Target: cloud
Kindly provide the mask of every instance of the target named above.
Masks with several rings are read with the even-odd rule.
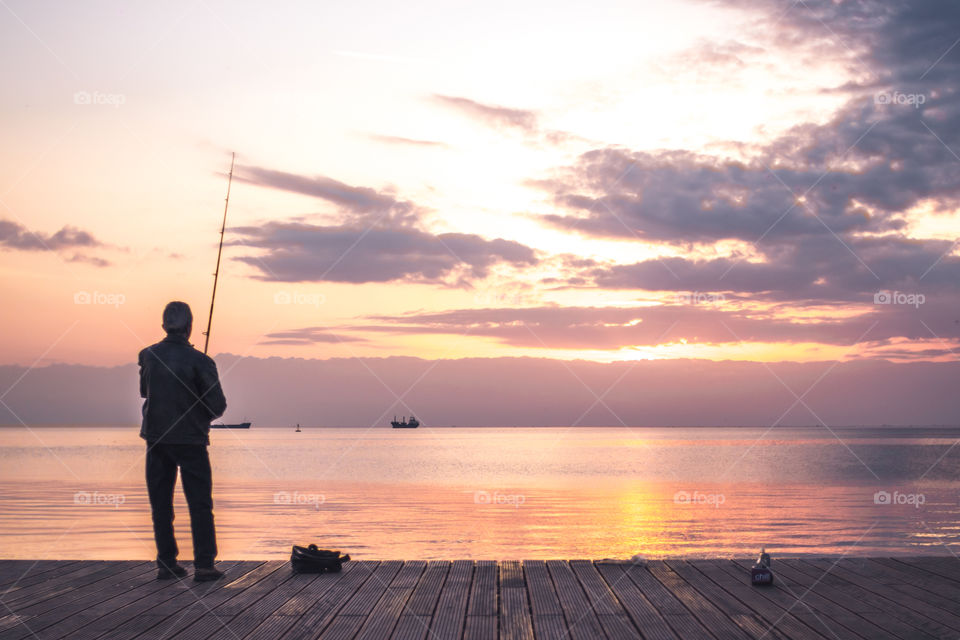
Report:
[[[112,265],[109,261],[99,257],[80,254],[74,254],[67,259],[68,262],[74,262],[85,263],[100,267],[106,267]]]
[[[102,245],[88,232],[69,225],[63,227],[58,231],[50,235],[45,235],[41,233],[29,230],[19,223],[7,220],[0,220],[0,245],[19,250],[55,250],[79,247],[96,247]]]
[[[548,193],[557,210],[540,218],[549,226],[590,236],[633,240],[681,248],[725,242],[750,246],[752,255],[704,260],[672,258],[590,269],[586,273],[598,287],[666,290],[734,291],[797,301],[825,298],[846,302],[878,288],[902,288],[939,294],[958,293],[960,261],[951,242],[909,237],[909,212],[919,205],[932,202],[939,213],[960,209],[960,47],[954,46],[960,29],[960,5],[938,3],[826,2],[812,1],[786,7],[779,3],[748,1],[725,3],[762,15],[757,24],[785,47],[821,54],[828,50],[841,57],[855,79],[839,88],[849,100],[825,125],[801,124],[757,150],[745,161],[675,150],[635,151],[614,147],[598,148],[582,154],[573,165],[557,168],[548,178],[530,182]],[[729,64],[743,48],[721,45],[714,53]]]
[[[259,344],[278,345],[305,346],[320,343],[365,342],[363,338],[342,335],[331,333],[326,327],[307,327],[303,328],[279,331],[266,334],[265,339],[259,341]]]
[[[720,42],[708,40],[701,40],[691,47],[678,52],[668,54],[658,59],[655,64],[666,81],[674,81],[679,78],[688,78],[696,83],[700,87],[715,85],[740,86],[744,80],[740,77],[741,73],[761,67],[769,69],[773,66],[770,61],[771,53],[775,43],[764,43],[760,46],[733,39]]]
[[[544,142],[555,145],[582,139],[567,132],[543,128],[540,123],[540,115],[535,111],[481,103],[464,97],[435,94],[432,99],[447,107],[453,109],[485,125],[500,131],[514,131],[521,132],[532,142],[537,143]]]
[[[450,147],[446,143],[438,141],[414,139],[404,137],[376,134],[366,134],[370,139],[387,144],[424,147],[445,148]]]
[[[533,249],[517,242],[503,239],[486,239],[475,234],[455,233],[434,233],[422,228],[423,209],[411,201],[401,200],[389,193],[366,187],[351,186],[324,176],[311,177],[254,167],[242,167],[241,177],[247,182],[316,197],[334,203],[339,209],[338,224],[319,225],[296,221],[273,221],[257,226],[234,227],[230,230],[238,239],[230,243],[266,250],[264,254],[235,258],[258,269],[261,279],[291,282],[322,281],[359,283],[397,281],[424,282],[454,286],[469,286],[470,280],[484,278],[495,264],[505,264],[520,268],[533,266],[538,260]]]
[[[766,151],[765,156],[746,163],[679,151],[651,153],[608,148],[583,153],[576,165],[560,170],[555,178],[531,183],[550,192],[561,213],[542,217],[551,226],[596,236],[637,239],[675,244],[708,243],[724,240],[783,242],[798,238],[902,231],[908,224],[899,215],[926,199],[935,198],[953,202],[960,198],[960,182],[949,179],[943,168],[950,154],[930,132],[909,131],[914,151],[927,151],[932,159],[928,166],[904,166],[908,151],[870,137],[881,137],[882,127],[865,123],[857,132],[865,137],[843,159],[815,146],[808,147],[809,156],[797,158],[789,166],[776,156],[787,154],[791,142],[779,138]],[[859,166],[841,166],[844,159],[848,162],[860,161]]]
[[[916,349],[894,348],[878,348],[871,350],[864,354],[858,354],[853,357],[859,358],[882,359],[894,361],[941,360],[946,359],[956,361],[958,350],[947,348],[926,348]]]
[[[500,239],[488,240],[473,234],[452,233],[436,234],[412,228],[361,228],[349,226],[323,226],[292,222],[270,222],[260,226],[238,227],[231,229],[240,239],[234,243],[267,250],[264,255],[235,258],[261,270],[260,279],[290,282],[324,281],[358,283],[395,281],[424,282],[466,287],[471,279],[485,278],[493,264],[506,263],[520,268],[535,265],[537,259],[532,249],[517,242]]]
[[[365,187],[352,186],[322,175],[311,177],[253,166],[239,166],[235,171],[235,178],[240,181],[259,186],[268,187],[309,196],[325,200],[338,206],[351,222],[383,226],[392,225],[408,225],[414,223],[420,213],[412,202],[400,200],[388,192]]]
[[[527,132],[535,132],[539,127],[537,114],[533,111],[485,104],[463,97],[434,94],[434,99],[444,105],[459,111],[475,119],[495,128],[504,129],[514,128]]]
[[[906,305],[873,306],[872,295],[859,312],[843,317],[786,317],[773,309],[765,311],[743,308],[736,299],[715,298],[707,300],[696,295],[687,294],[677,298],[685,303],[630,307],[543,307],[462,309],[430,313],[371,316],[368,323],[351,326],[350,330],[408,334],[446,334],[491,337],[513,347],[561,349],[611,350],[633,347],[647,347],[684,341],[691,344],[782,343],[814,343],[848,346],[861,342],[866,346],[898,338],[935,342],[960,340],[960,324],[954,322],[953,303],[928,305],[920,308]]]
[[[659,291],[697,291],[746,293],[757,299],[804,301],[808,300],[854,302],[883,289],[922,293],[930,298],[956,296],[960,291],[960,259],[952,255],[953,243],[942,240],[917,240],[881,237],[820,238],[806,237],[793,242],[769,246],[764,249],[766,261],[760,262],[727,257],[708,259],[669,257],[645,260],[637,263],[588,267],[579,273],[586,276],[590,285],[608,289],[639,289]]]
[[[27,229],[24,225],[8,220],[0,220],[0,247],[28,251],[58,251],[71,249],[104,247],[103,243],[96,239],[91,233],[70,225],[64,226],[56,232],[48,235]],[[84,262],[102,267],[110,264],[107,260],[97,257],[76,253],[66,260],[73,262]]]

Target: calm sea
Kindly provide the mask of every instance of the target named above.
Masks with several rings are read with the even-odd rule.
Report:
[[[246,431],[212,431],[215,510],[221,558],[283,558],[293,543],[341,549],[360,559],[506,559],[742,556],[754,554],[764,545],[776,555],[852,555],[945,554],[960,550],[960,429],[820,428],[421,428],[416,430],[308,428],[259,428]],[[136,427],[74,427],[0,428],[0,558],[150,559],[154,552],[143,474],[144,445]],[[177,530],[183,559],[191,558],[188,513],[178,488]]]

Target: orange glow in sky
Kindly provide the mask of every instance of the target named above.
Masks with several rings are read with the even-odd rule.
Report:
[[[847,109],[855,90],[827,90],[863,82],[870,73],[853,60],[864,51],[825,38],[818,55],[777,36],[776,27],[743,10],[696,2],[563,5],[541,2],[471,6],[434,2],[414,7],[385,3],[253,5],[176,2],[153,6],[118,3],[60,6],[14,2],[0,28],[0,55],[17,62],[1,70],[0,232],[1,364],[59,362],[112,365],[130,362],[138,349],[160,337],[160,310],[169,299],[185,299],[195,310],[194,343],[202,344],[231,150],[248,178],[233,181],[211,353],[309,358],[406,355],[434,358],[529,356],[603,361],[672,358],[825,361],[903,348],[931,360],[950,356],[919,352],[956,345],[937,325],[857,341],[860,330],[836,331],[830,323],[869,323],[895,306],[878,308],[872,289],[839,296],[843,273],[819,279],[794,297],[776,292],[790,272],[763,279],[753,273],[779,264],[778,231],[816,216],[832,225],[819,246],[876,275],[875,291],[893,289],[865,242],[869,238],[953,242],[959,226],[952,200],[931,196],[902,210],[903,227],[846,234],[824,211],[831,193],[779,193],[796,206],[792,211],[767,210],[782,228],[758,222],[750,232],[661,235],[650,220],[623,219],[617,207],[647,206],[658,162],[695,163],[707,180],[710,163],[737,163],[776,188],[782,167],[803,165],[794,150],[768,150],[797,127],[825,127]],[[355,200],[372,195],[413,212],[413,222],[383,230],[441,241],[459,265],[371,280],[327,277],[331,268],[364,270],[351,261],[367,250],[389,265],[399,240],[373,251],[377,225]],[[293,250],[255,235],[271,224],[313,226],[292,243],[323,241],[325,230],[359,225],[360,239],[344,241],[336,257],[318,256],[306,278],[276,277],[275,268]],[[590,182],[602,169],[587,159],[600,152],[650,154],[651,164],[608,178],[602,189]],[[319,195],[250,177],[257,168],[320,183],[327,178],[357,192]],[[463,258],[456,233],[479,245],[500,239],[531,253],[524,260]],[[750,186],[719,183],[699,213],[752,206]],[[574,308],[628,310],[622,318],[599,311],[556,328],[526,312]],[[649,269],[641,287],[618,284],[613,275],[644,261],[687,279],[682,287]],[[706,292],[692,272],[715,263],[724,283]],[[850,216],[875,217],[877,204],[850,198]],[[578,196],[595,198],[590,211],[559,195],[559,183]],[[624,204],[615,192],[630,185],[637,202]],[[442,252],[421,256],[419,265],[452,259]],[[311,328],[324,339],[282,339]],[[943,267],[959,255],[955,246],[944,249]],[[590,226],[610,208],[604,232]],[[824,322],[820,333],[792,328]],[[647,316],[677,307],[677,317]],[[809,183],[821,172],[811,165]]]

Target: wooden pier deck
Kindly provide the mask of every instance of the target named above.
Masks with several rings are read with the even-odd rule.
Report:
[[[667,560],[638,565],[584,561],[367,561],[347,563],[342,574],[294,575],[283,561],[219,562],[229,577],[217,582],[157,581],[152,563],[137,561],[0,561],[0,640],[316,639],[558,639],[587,640],[641,638],[658,640],[795,639],[871,639],[910,640],[960,638],[960,559],[931,557],[774,560],[776,585],[760,589],[749,586],[748,560]]]

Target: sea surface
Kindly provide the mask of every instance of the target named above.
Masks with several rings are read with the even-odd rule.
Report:
[[[291,544],[317,543],[361,559],[492,559],[718,557],[753,555],[764,545],[774,556],[960,554],[960,428],[553,428],[327,428],[255,427],[249,430],[211,431],[215,510],[221,559],[287,558]],[[150,559],[155,553],[143,476],[145,447],[136,427],[0,427],[0,558]],[[182,559],[191,559],[188,511],[178,487],[176,524]]]

